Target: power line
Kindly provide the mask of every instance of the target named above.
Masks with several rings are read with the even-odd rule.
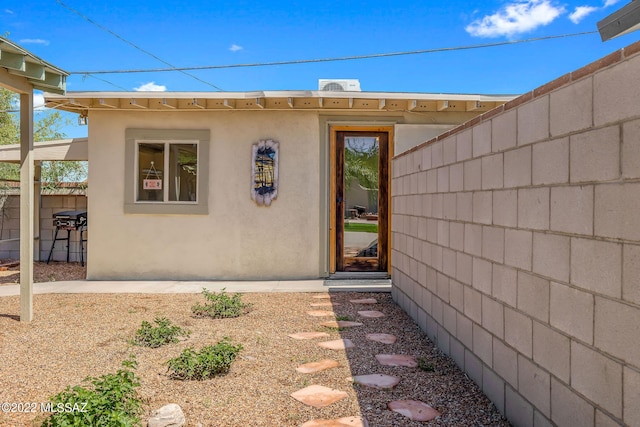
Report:
[[[186,69],[179,69],[172,64],[160,58],[154,54],[140,47],[134,43],[126,39],[109,29],[91,19],[77,10],[67,5],[61,0],[55,0],[60,5],[93,25],[106,32],[143,53],[167,65],[173,69],[182,73],[218,90],[222,91],[223,90],[219,87],[198,77],[186,72]],[[93,73],[74,73],[77,74],[95,74]]]
[[[113,86],[124,91],[129,91],[129,89],[127,89],[112,82],[102,78],[89,74],[85,74],[83,77],[83,82],[85,77],[90,77],[100,81],[104,82]]]
[[[281,61],[274,62],[239,64],[217,65],[186,67],[180,67],[145,69],[110,70],[76,71],[70,74],[115,74],[134,73],[184,71],[220,69],[238,68],[259,67],[286,65],[291,65],[358,60],[389,57],[414,55],[444,52],[468,50],[519,44],[581,36],[599,33],[596,31],[585,32],[557,35],[517,40],[513,40],[481,44],[408,51],[339,57],[314,59]]]

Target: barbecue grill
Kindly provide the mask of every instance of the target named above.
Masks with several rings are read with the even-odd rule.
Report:
[[[47,261],[48,265],[50,261],[57,241],[67,241],[67,263],[70,259],[70,239],[71,231],[79,231],[80,235],[79,243],[80,242],[81,265],[84,266],[84,242],[88,241],[84,237],[84,233],[87,228],[87,212],[84,210],[77,210],[73,211],[64,211],[53,214],[53,224],[56,228],[54,238],[50,252]],[[58,237],[58,235],[61,230],[67,232],[65,237]]]

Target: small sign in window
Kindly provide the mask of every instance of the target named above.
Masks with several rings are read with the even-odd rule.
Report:
[[[144,179],[143,182],[143,189],[146,190],[162,190],[162,180],[156,179]]]

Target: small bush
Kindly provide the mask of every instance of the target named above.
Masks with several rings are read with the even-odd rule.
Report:
[[[84,380],[92,385],[88,387],[76,386],[72,388],[68,387],[62,392],[54,396],[50,399],[52,415],[44,420],[42,427],[92,426],[99,427],[128,427],[140,425],[141,401],[137,396],[136,389],[140,385],[134,371],[138,367],[134,357],[122,362],[123,368],[118,370],[116,374],[108,374],[97,377],[89,377]]]
[[[423,357],[419,357],[421,358],[418,358],[418,367],[422,370],[426,372],[434,372],[435,370],[435,366],[434,364],[429,362],[427,358]]]
[[[206,289],[203,289],[203,294],[207,302],[203,305],[197,304],[192,307],[193,313],[197,316],[203,317],[224,318],[233,318],[238,317],[245,313],[251,304],[241,302],[242,294],[237,293],[231,296],[225,292],[224,288],[219,293],[211,292]]]
[[[168,371],[172,371],[171,378],[183,380],[204,380],[227,372],[238,354],[242,349],[242,345],[232,345],[227,337],[215,345],[204,346],[198,353],[191,348],[185,349],[178,357],[171,359],[167,362],[168,367]]]
[[[136,332],[136,334],[132,341],[134,345],[156,348],[166,344],[175,343],[179,341],[178,337],[188,337],[190,332],[172,324],[170,320],[165,317],[154,319],[156,326],[152,326],[148,321],[143,321],[140,328]]]

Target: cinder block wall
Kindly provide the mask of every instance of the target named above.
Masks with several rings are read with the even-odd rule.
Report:
[[[393,298],[411,315],[435,343],[472,377],[505,416],[516,426],[640,426],[640,146],[640,42],[579,70],[564,76],[393,159]]]
[[[40,222],[40,261],[46,261],[54,239],[55,229],[53,222],[53,213],[71,210],[87,210],[87,197],[83,195],[72,195],[41,195]],[[18,195],[9,195],[5,203],[1,239],[20,238],[20,203]],[[19,259],[20,246],[18,241],[0,244],[0,259]],[[70,237],[70,262],[80,262],[80,232],[72,231]],[[66,241],[57,241],[51,260],[60,261],[66,261]],[[60,231],[58,237],[66,237],[66,231]],[[84,232],[84,239],[88,238],[88,232]],[[85,262],[86,260],[86,245],[85,241]]]

